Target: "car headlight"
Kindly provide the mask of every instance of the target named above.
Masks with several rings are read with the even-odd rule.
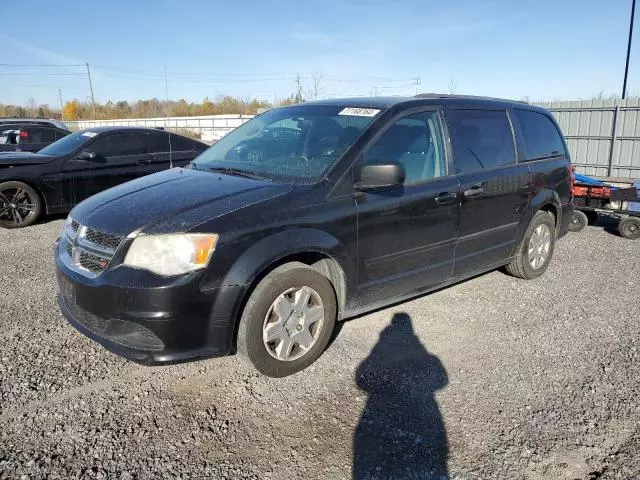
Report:
[[[169,234],[165,235],[141,235],[135,238],[126,255],[124,265],[134,268],[144,269],[163,276],[175,276],[199,270],[207,266],[216,245],[219,236],[215,234]]]

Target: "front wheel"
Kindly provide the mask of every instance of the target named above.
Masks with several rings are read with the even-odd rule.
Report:
[[[34,224],[40,215],[42,208],[42,204],[38,193],[30,186],[21,182],[15,181],[0,183],[0,227],[11,229],[24,227]]]
[[[284,377],[302,370],[311,364],[322,354],[330,339],[335,323],[337,312],[336,296],[332,285],[325,276],[304,264],[295,262],[279,267],[267,275],[256,287],[249,298],[243,312],[238,331],[238,350],[263,374],[272,377]]]
[[[538,211],[534,216],[517,251],[515,259],[504,268],[508,273],[513,276],[524,279],[534,279],[542,275],[547,269],[553,255],[556,240],[555,227],[555,219],[551,213],[544,211]]]

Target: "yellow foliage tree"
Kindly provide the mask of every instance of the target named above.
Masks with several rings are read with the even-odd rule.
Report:
[[[66,120],[75,120],[79,119],[80,110],[80,106],[78,101],[74,99],[74,100],[66,102],[64,106],[63,113],[63,118]]]

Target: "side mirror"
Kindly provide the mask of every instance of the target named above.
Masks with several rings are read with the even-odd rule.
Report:
[[[357,181],[354,188],[359,191],[363,191],[385,189],[400,186],[403,184],[406,176],[404,166],[398,163],[379,163],[375,164],[367,164],[362,166],[358,172]]]
[[[75,158],[79,160],[95,161],[97,159],[97,155],[95,152],[85,151],[81,151]]]

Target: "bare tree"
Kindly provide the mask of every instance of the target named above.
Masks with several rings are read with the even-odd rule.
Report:
[[[323,80],[323,76],[320,72],[316,71],[311,74],[312,84],[310,94],[309,96],[315,100],[316,100],[322,95],[324,91]]]
[[[455,78],[451,78],[449,79],[448,88],[448,92],[450,95],[454,95],[456,93],[457,85],[457,80],[453,79]]]

